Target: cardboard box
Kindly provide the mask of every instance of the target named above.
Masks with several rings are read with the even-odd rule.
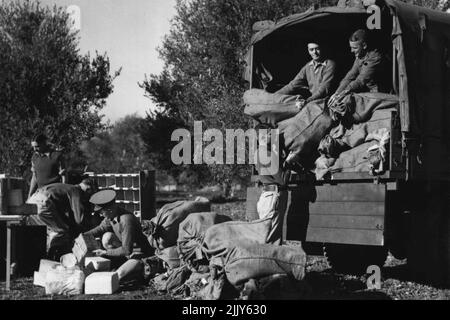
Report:
[[[100,271],[110,271],[111,265],[111,261],[108,259],[101,257],[86,257],[85,259],[84,266],[89,269],[91,270]]]
[[[99,249],[100,249],[100,245],[99,244],[92,235],[88,235],[80,234],[75,240],[74,247],[73,245],[72,251],[75,256],[76,257],[78,262],[82,264],[85,257],[90,256],[92,256],[92,251]]]
[[[97,272],[91,274],[86,278],[85,283],[85,294],[112,294],[119,289],[119,279],[117,273],[113,272]]]
[[[42,259],[40,260],[39,269],[38,273],[46,273],[51,270],[57,268],[55,267],[62,265],[58,262],[50,260]]]
[[[45,287],[46,276],[46,272],[40,272],[36,271],[34,272],[33,285],[38,286]]]

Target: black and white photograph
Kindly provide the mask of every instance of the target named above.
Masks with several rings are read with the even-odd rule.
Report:
[[[117,301],[151,301],[148,307],[164,303],[167,318],[272,318],[301,301],[372,300],[450,300],[450,0],[0,0],[0,300]]]

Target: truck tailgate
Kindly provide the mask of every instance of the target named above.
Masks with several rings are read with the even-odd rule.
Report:
[[[312,242],[316,242],[370,245],[384,245],[384,240],[383,236],[384,228],[385,200],[386,196],[386,187],[384,184],[364,183],[341,183],[343,184],[316,186],[317,200],[309,205],[309,222],[307,232],[306,240]]]

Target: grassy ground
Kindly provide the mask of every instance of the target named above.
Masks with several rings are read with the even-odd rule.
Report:
[[[397,260],[390,256],[382,270],[382,285],[380,290],[368,290],[366,284],[366,276],[359,277],[336,273],[330,268],[325,258],[320,256],[309,256],[307,262],[307,271],[306,282],[309,288],[307,292],[292,298],[305,299],[373,299],[387,299],[402,300],[406,299],[441,300],[450,300],[450,290],[437,288],[413,282],[408,279],[408,273],[406,267],[406,261]],[[12,291],[6,293],[4,281],[0,283],[0,299],[4,300],[31,299],[58,300],[62,299],[79,300],[178,300],[183,298],[160,293],[151,287],[128,288],[124,287],[118,293],[111,295],[82,295],[70,297],[66,296],[46,296],[43,288],[34,286],[32,278],[13,279],[12,286]],[[213,204],[212,211],[219,212],[229,215],[235,220],[243,219],[245,212],[245,201],[236,201],[219,204]]]

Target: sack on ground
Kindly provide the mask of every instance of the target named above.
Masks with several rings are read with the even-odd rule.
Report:
[[[276,274],[286,274],[298,280],[303,280],[305,275],[306,255],[301,247],[278,246],[267,244],[259,244],[248,242],[243,242],[230,249],[224,259],[224,267],[227,279],[235,287],[240,286],[250,279],[256,279]]]
[[[209,259],[214,256],[219,256],[223,255],[227,252],[228,248],[233,247],[242,241],[260,243],[266,243],[271,227],[272,222],[270,218],[261,220],[256,220],[251,222],[235,221],[226,222],[211,226],[205,233],[204,241],[202,245],[204,254],[205,253]]]
[[[195,297],[199,298],[203,300],[215,300],[232,298],[233,297],[228,297],[227,292],[230,290],[226,287],[231,285],[229,285],[224,274],[223,274],[218,277],[214,279],[210,276],[207,281],[206,285],[196,293]]]
[[[211,211],[211,206],[208,199],[202,197],[198,197],[193,201],[178,201],[164,205],[158,212],[156,216],[151,219],[150,234],[148,238],[150,245],[158,249],[168,248],[177,244],[178,232],[180,223],[190,214],[196,212],[206,212]]]
[[[167,287],[167,280],[169,276],[168,272],[164,273],[163,273],[156,276],[152,279],[151,278],[150,283],[156,291],[165,292]]]
[[[180,225],[178,239],[178,251],[182,260],[186,262],[190,261],[191,262],[205,258],[202,251],[202,243],[206,232],[211,226],[232,220],[230,217],[212,212],[202,212],[200,213],[194,213],[189,215]]]
[[[166,270],[163,260],[162,260],[156,256],[151,256],[153,257],[147,257],[142,259],[142,260],[144,264],[144,278],[146,281],[154,277],[158,274],[164,273]]]
[[[155,256],[162,260],[164,263],[167,269],[173,269],[179,267],[181,263],[181,261],[179,253],[177,246],[173,246],[168,248],[162,249],[163,250],[157,249],[155,252]]]
[[[184,285],[191,275],[192,271],[186,266],[182,266],[177,268],[170,271],[168,279],[166,281],[166,290],[174,294],[180,294],[184,292]]]

